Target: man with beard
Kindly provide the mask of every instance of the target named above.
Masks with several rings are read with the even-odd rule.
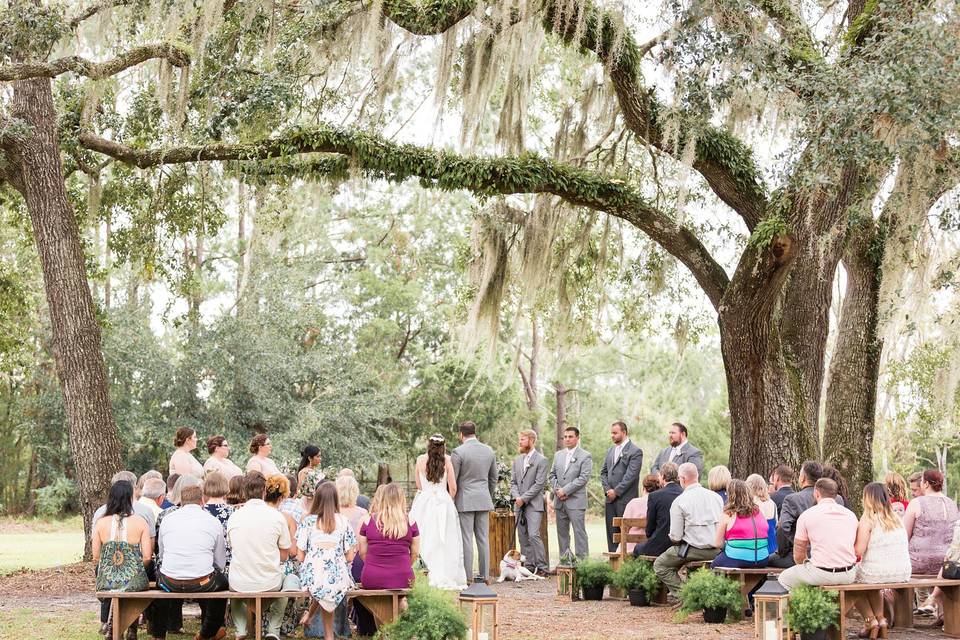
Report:
[[[519,455],[514,459],[511,476],[511,496],[514,500],[514,509],[516,514],[517,530],[521,554],[525,557],[528,569],[536,573],[549,574],[543,542],[540,536],[540,525],[545,512],[544,491],[547,482],[548,464],[547,459],[535,449],[538,434],[532,430],[522,430],[518,437],[518,447]]]
[[[678,465],[689,462],[697,466],[698,474],[702,474],[704,463],[703,453],[698,449],[688,442],[688,431],[686,426],[678,422],[671,424],[668,433],[669,446],[661,451],[656,458],[650,472],[654,474],[659,473],[660,467],[668,461]]]

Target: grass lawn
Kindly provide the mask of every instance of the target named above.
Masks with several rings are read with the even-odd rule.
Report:
[[[81,561],[84,543],[82,521],[78,516],[62,521],[47,521],[35,519],[0,519],[0,576],[24,567],[34,569],[40,569]]]
[[[607,550],[606,543],[605,523],[602,518],[592,517],[588,516],[586,524],[590,555],[592,557],[600,557],[602,553]],[[548,528],[550,566],[555,566],[559,560],[559,555],[557,537],[557,533],[555,524],[551,523]],[[572,530],[570,543],[573,551],[575,547]],[[501,558],[491,559],[498,564]]]

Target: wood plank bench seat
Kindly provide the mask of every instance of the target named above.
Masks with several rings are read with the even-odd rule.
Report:
[[[944,633],[951,637],[960,637],[960,580],[950,580],[939,578],[911,578],[909,582],[895,583],[857,583],[846,585],[825,586],[820,588],[827,590],[833,590],[839,593],[840,618],[838,627],[830,629],[830,637],[835,640],[846,637],[845,614],[848,608],[848,598],[851,593],[891,589],[894,593],[894,617],[897,628],[913,628],[914,589],[940,587],[944,597]]]
[[[761,568],[740,568],[719,567],[712,569],[716,572],[723,574],[727,577],[737,580],[740,585],[741,595],[743,596],[745,605],[748,605],[748,595],[755,587],[766,579],[769,575],[776,575],[782,572],[782,568],[771,567]]]
[[[173,593],[158,589],[149,591],[129,592],[97,592],[95,597],[110,600],[113,620],[112,633],[112,640],[122,640],[124,632],[155,599],[188,600],[219,599],[241,599],[253,601],[254,627],[256,640],[261,640],[262,630],[262,601],[280,598],[310,598],[309,591],[236,592],[232,591],[204,592],[179,592]],[[373,616],[378,626],[391,622],[399,616],[401,599],[410,594],[410,589],[386,590],[388,589],[370,590],[360,588],[348,591],[348,598],[360,602]]]

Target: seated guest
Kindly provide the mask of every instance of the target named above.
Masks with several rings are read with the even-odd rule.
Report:
[[[288,551],[288,558],[283,564],[283,582],[282,591],[299,591],[301,586],[299,578],[300,562],[297,558],[296,536],[298,524],[290,515],[282,511],[279,507],[289,496],[289,480],[285,475],[277,474],[266,479],[266,486],[264,501],[267,505],[280,511],[287,523],[292,543]],[[294,634],[302,615],[307,607],[307,602],[303,599],[294,598],[289,601],[284,613],[281,625],[281,635],[290,636]]]
[[[713,560],[720,551],[715,545],[717,524],[723,509],[723,503],[717,493],[700,486],[697,467],[692,463],[683,463],[678,468],[678,478],[683,491],[672,503],[670,510],[670,522],[669,537],[673,545],[659,556],[654,563],[654,571],[673,597],[677,598],[682,582],[678,570],[692,561]]]
[[[766,520],[768,527],[768,549],[771,554],[776,551],[776,538],[777,508],[770,494],[768,485],[764,478],[758,474],[751,474],[746,481],[747,486],[755,502]]]
[[[371,499],[361,493],[358,496],[356,502],[357,506],[371,512]],[[337,478],[344,476],[356,477],[351,468],[343,468],[337,473]]]
[[[707,485],[710,490],[716,492],[720,497],[722,502],[726,502],[727,498],[726,491],[727,485],[732,478],[731,473],[727,467],[723,465],[717,465],[710,469],[708,473],[708,478]]]
[[[134,486],[134,498],[136,502],[142,495],[142,490],[147,480],[155,478],[156,479],[164,480],[162,474],[158,471],[151,469],[140,475]]]
[[[354,585],[349,566],[356,551],[357,538],[353,528],[345,517],[339,513],[338,492],[333,483],[325,482],[319,486],[309,517],[305,517],[297,535],[298,557],[302,564],[300,575],[303,586],[311,594],[310,607],[302,621],[308,628],[316,611],[320,608],[325,640],[334,640],[334,612],[341,603],[345,603],[346,594]]]
[[[181,474],[177,473],[173,474],[169,474],[166,481],[167,487],[167,494],[163,503],[161,503],[161,509],[166,510],[175,504],[170,498],[174,487]]]
[[[353,475],[339,475],[335,482],[340,516],[346,519],[355,535],[359,536],[361,526],[369,515],[366,509],[357,506],[356,501],[359,494],[359,486]],[[344,599],[334,612],[334,632],[339,637],[350,637],[350,631],[348,619],[348,602]],[[352,578],[357,582],[362,574],[363,563],[358,554],[355,553],[350,565]],[[358,541],[352,551],[357,552],[359,545]],[[305,632],[305,636],[318,634],[309,634]]]
[[[746,482],[739,480],[731,480],[728,485],[728,501],[724,506],[718,521],[713,546],[722,550],[711,563],[711,567],[754,568],[767,567],[768,551],[768,523],[756,502]],[[761,476],[757,475],[766,489],[766,483]]]
[[[909,552],[914,574],[934,574],[938,572],[951,541],[954,523],[960,516],[957,505],[953,500],[942,493],[943,477],[939,471],[927,470],[923,472],[920,484],[922,495],[910,501],[903,519],[904,526],[909,542]]]
[[[133,500],[133,488],[137,478],[132,472],[126,471],[119,471],[112,476],[111,482],[111,486],[121,481],[129,483],[131,487],[131,504],[132,512],[145,520],[147,524],[150,537],[155,539],[156,535],[156,519],[151,509],[145,505]],[[105,503],[95,511],[92,522],[96,522],[106,514],[107,505]]]
[[[298,482],[302,482],[308,474],[314,471],[318,471],[322,473],[320,466],[322,459],[320,448],[315,445],[308,445],[300,452],[301,458],[297,472]]]
[[[628,519],[632,519],[645,518],[647,513],[647,507],[649,495],[660,488],[660,477],[654,474],[648,474],[642,478],[641,483],[642,491],[641,495],[629,501],[624,508],[623,518]],[[638,543],[630,542],[626,544],[626,552],[631,554]],[[645,530],[638,527],[630,527],[628,534],[639,534]],[[625,544],[621,541],[621,545]]]
[[[282,565],[292,544],[287,521],[279,511],[267,505],[263,500],[266,490],[266,481],[260,474],[245,476],[244,488],[246,500],[243,506],[230,516],[227,526],[227,540],[232,552],[232,559],[229,574],[229,586],[232,591],[249,592],[280,591],[284,580]],[[267,640],[279,640],[280,627],[288,598],[278,598],[270,600],[267,618]],[[238,638],[247,636],[247,600],[234,598],[231,602],[231,613]]]
[[[856,554],[854,546],[857,534],[858,522],[855,515],[848,509],[838,504],[836,500],[837,493],[836,482],[827,478],[821,478],[815,483],[813,493],[816,504],[803,512],[796,521],[793,552],[795,565],[783,571],[778,579],[782,586],[788,590],[801,584],[821,586],[852,584],[856,577]]]
[[[162,511],[161,504],[165,501],[166,483],[160,478],[149,478],[142,484],[141,493],[137,503],[147,507],[156,519]]]
[[[660,467],[659,476],[659,481],[661,488],[650,494],[646,506],[646,524],[645,531],[647,539],[644,543],[636,545],[633,550],[634,556],[658,556],[668,549],[672,544],[669,537],[670,523],[670,509],[674,500],[682,493],[677,476],[677,466],[673,463],[665,463]]]
[[[227,581],[222,572],[226,563],[226,550],[223,528],[219,521],[202,507],[202,489],[197,486],[181,487],[179,509],[164,517],[158,535],[158,556],[162,561],[157,581],[158,587],[168,592],[181,593],[202,593],[226,590]],[[201,618],[200,629],[196,640],[220,640],[226,636],[226,630],[223,626],[227,603],[225,599],[200,599]],[[153,638],[163,640],[166,636],[168,615],[156,615],[149,618],[149,633]],[[154,603],[155,609],[163,609],[177,601],[158,600]]]
[[[303,518],[310,514],[315,494],[318,487],[325,481],[322,472],[308,474],[298,488],[298,494],[295,500],[291,501],[285,501],[280,505],[280,510],[291,517],[298,525],[302,522]]]
[[[888,472],[885,476],[883,481],[885,489],[890,497],[890,503],[893,513],[902,519],[908,506],[907,487],[905,479],[900,474],[893,472]]]
[[[176,448],[169,461],[169,474],[192,475],[199,478],[203,476],[203,467],[191,452],[197,447],[198,436],[195,430],[187,427],[180,427],[176,432],[173,443]]]
[[[360,528],[359,551],[364,562],[361,579],[364,589],[398,589],[407,588],[412,584],[414,577],[412,567],[419,553],[419,531],[416,524],[408,519],[404,492],[398,484],[390,483],[377,490],[381,499],[375,501],[376,509],[364,521]]]
[[[920,485],[922,480],[923,472],[914,472],[908,477],[908,481],[910,492],[910,500],[922,496],[923,492]]]
[[[823,464],[823,477],[831,479],[837,484],[838,490],[836,499],[837,503],[853,511],[850,505],[848,484],[842,474],[832,464]]]
[[[246,464],[246,472],[256,471],[262,474],[264,478],[281,473],[279,469],[269,456],[272,451],[272,443],[269,437],[265,434],[257,434],[251,441],[249,448],[250,453],[253,454]]]
[[[225,500],[228,505],[235,507],[242,505],[245,500],[245,489],[244,491],[245,476],[241,475],[242,476],[235,476],[228,481],[228,491]]]
[[[236,508],[226,503],[225,497],[228,491],[228,482],[223,474],[215,471],[207,474],[202,483],[202,490],[204,503],[203,508],[211,515],[216,518],[221,525],[225,536],[227,523]],[[226,547],[226,560],[223,569],[224,575],[228,571],[231,558],[230,548]]]
[[[145,519],[133,512],[133,480],[120,479],[111,485],[106,504],[103,508],[103,517],[95,521],[92,533],[92,552],[96,575],[96,591],[145,591],[150,586],[145,568],[152,556],[152,542],[150,529]],[[108,633],[109,600],[101,600],[101,632]],[[136,640],[138,623],[134,622],[128,629],[126,634],[127,640]]]
[[[287,496],[280,505],[280,511],[286,513],[290,505],[298,503],[300,501],[297,496],[300,483],[295,473],[287,473],[285,476],[289,485],[289,491]],[[296,522],[299,526],[299,521]]]
[[[169,492],[168,496],[174,504],[160,513],[157,518],[157,529],[158,531],[165,518],[179,510],[182,498],[182,491],[186,488],[197,488],[202,486],[199,478],[191,475],[178,476],[173,488]],[[162,609],[166,617],[165,630],[169,633],[180,633],[183,623],[182,608],[183,600],[173,600]],[[162,559],[158,554],[155,559],[155,572],[160,573],[162,566]]]
[[[243,471],[233,462],[228,458],[230,451],[230,446],[226,439],[223,435],[214,435],[207,439],[206,446],[210,457],[204,462],[203,467],[204,473],[217,472],[221,473],[228,481],[234,477],[243,475]]]
[[[770,496],[776,506],[777,510],[778,518],[781,510],[784,499],[794,491],[792,487],[794,476],[794,470],[787,465],[778,465],[771,474],[770,482],[772,490]]]
[[[907,536],[901,521],[892,511],[889,496],[883,484],[875,482],[867,484],[863,491],[863,513],[858,526],[855,543],[855,552],[862,558],[857,568],[856,583],[884,583],[908,581],[912,575]],[[888,623],[884,615],[883,598],[879,591],[852,593],[854,604],[863,617],[865,627],[860,636],[875,638],[879,635],[886,638]]]
[[[769,566],[781,568],[787,568],[794,565],[793,545],[795,533],[796,521],[801,514],[815,504],[814,491],[814,483],[822,477],[823,470],[819,462],[813,461],[805,461],[801,467],[799,478],[800,490],[785,497],[780,510],[776,532],[777,551],[769,557]]]

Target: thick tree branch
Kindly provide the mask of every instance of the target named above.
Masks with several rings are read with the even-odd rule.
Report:
[[[294,130],[280,136],[246,144],[220,144],[159,149],[136,149],[98,136],[90,132],[81,132],[78,137],[81,146],[141,168],[199,161],[211,161],[284,159],[263,168],[264,173],[307,175],[344,175],[355,169],[370,176],[399,182],[412,177],[418,178],[423,186],[445,190],[468,190],[482,196],[534,193],[552,193],[573,204],[608,213],[626,220],[644,232],[687,266],[714,305],[718,305],[729,278],[693,232],[650,204],[631,184],[599,173],[556,162],[531,154],[509,157],[472,157],[405,144],[396,144],[376,135],[326,126]],[[338,154],[321,156],[314,161],[289,158],[305,153]]]
[[[187,51],[179,46],[168,43],[157,43],[137,47],[105,62],[96,63],[78,56],[70,56],[43,63],[21,63],[0,67],[0,81],[13,81],[44,77],[52,78],[70,71],[96,80],[113,76],[127,69],[152,59],[166,59],[172,66],[183,67],[190,65],[190,57]]]
[[[101,2],[93,4],[76,15],[69,22],[71,28],[75,29],[84,21],[96,15],[101,12],[114,7],[131,5],[136,0],[102,0]]]
[[[753,4],[765,14],[775,25],[784,43],[789,48],[791,61],[797,64],[820,64],[823,60],[822,56],[816,47],[808,25],[791,7],[787,0],[753,0]]]

